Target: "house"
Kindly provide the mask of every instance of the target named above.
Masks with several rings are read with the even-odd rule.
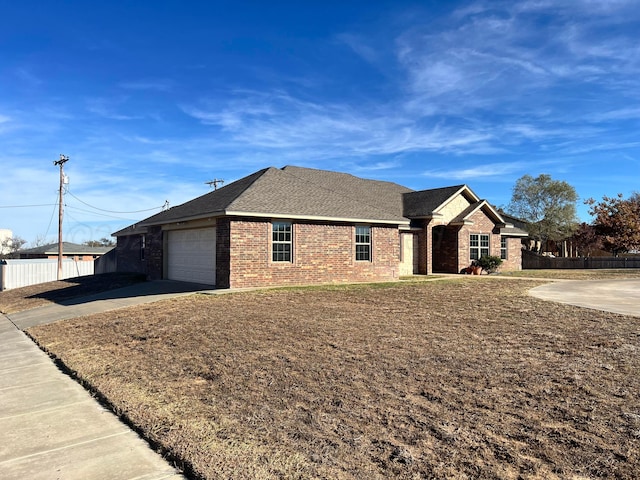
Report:
[[[157,214],[114,233],[117,238],[116,257],[117,271],[145,273],[150,279],[170,279],[215,285],[219,288],[381,281],[393,281],[404,275],[444,272],[457,273],[475,259],[487,254],[502,256],[505,270],[521,269],[521,237],[527,233],[506,222],[488,202],[479,198],[465,185],[430,190],[416,191],[391,182],[363,179],[348,174],[293,166],[281,168],[266,168],[188,202]]]
[[[64,258],[79,261],[91,261],[105,254],[114,248],[110,246],[91,247],[86,245],[81,245],[68,242],[63,242],[62,251]],[[58,258],[59,244],[56,243],[18,251],[19,259],[51,259]]]

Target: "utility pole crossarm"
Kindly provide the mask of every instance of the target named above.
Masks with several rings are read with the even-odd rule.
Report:
[[[204,183],[209,185],[209,186],[214,188],[214,190],[217,190],[218,186],[219,185],[223,185],[225,180],[216,178],[210,181]]]

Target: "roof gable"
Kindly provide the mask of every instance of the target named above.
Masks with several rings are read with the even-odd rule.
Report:
[[[454,219],[449,223],[454,224],[459,224],[470,223],[473,215],[480,210],[484,212],[487,217],[497,225],[504,225],[504,221],[496,210],[485,200],[480,200],[470,205]]]
[[[429,218],[440,215],[445,207],[457,197],[461,195],[470,203],[476,203],[479,199],[477,195],[465,184],[461,185],[432,189],[412,192],[404,195],[404,216],[411,218]]]

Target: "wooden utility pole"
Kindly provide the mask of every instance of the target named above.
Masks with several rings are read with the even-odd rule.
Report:
[[[63,246],[63,196],[64,180],[63,165],[70,159],[67,156],[60,154],[60,160],[54,161],[54,165],[59,166],[60,170],[59,195],[59,213],[58,236],[58,269],[57,280],[61,280],[63,275],[62,272]]]
[[[219,184],[222,185],[224,184],[224,180],[222,179],[216,179],[218,178],[215,179],[204,183],[206,184],[210,185],[209,186],[214,188],[214,190],[217,190]]]

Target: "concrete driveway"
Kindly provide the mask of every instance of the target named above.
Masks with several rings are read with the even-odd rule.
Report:
[[[531,295],[540,299],[574,305],[587,308],[640,317],[640,279],[624,279],[620,280],[598,280],[553,282],[530,290]]]

